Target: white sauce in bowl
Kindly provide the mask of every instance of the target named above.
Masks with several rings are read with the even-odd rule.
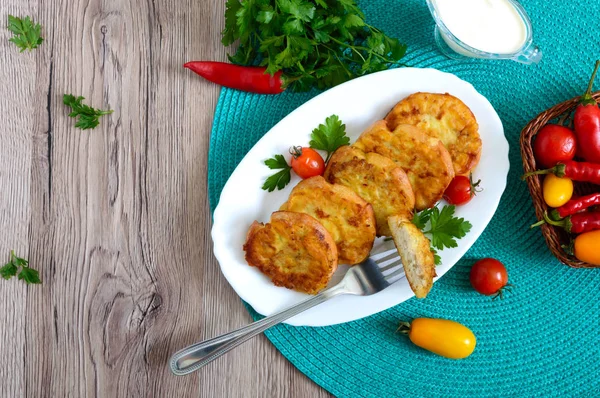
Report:
[[[433,0],[440,18],[453,35],[466,44],[481,51],[499,54],[510,54],[519,51],[525,43],[527,36],[527,29],[525,23],[513,5],[507,0]]]

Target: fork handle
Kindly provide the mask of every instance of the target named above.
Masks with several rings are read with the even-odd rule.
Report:
[[[172,372],[176,375],[185,375],[195,371],[234,348],[271,327],[280,323],[337,295],[347,293],[342,283],[324,291],[315,296],[277,313],[250,324],[244,327],[211,339],[191,345],[175,353],[170,360],[170,367]]]

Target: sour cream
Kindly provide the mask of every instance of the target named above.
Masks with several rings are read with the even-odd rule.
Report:
[[[432,0],[438,13],[439,17],[451,33],[464,43],[479,50],[490,53],[503,54],[510,54],[519,51],[523,46],[527,38],[527,26],[511,2],[507,0]]]

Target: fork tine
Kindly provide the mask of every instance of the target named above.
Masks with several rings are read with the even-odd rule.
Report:
[[[384,277],[388,283],[392,283],[400,279],[405,276],[405,273],[403,268],[398,268],[398,269],[388,275],[384,276]]]
[[[383,273],[387,271],[391,270],[402,264],[402,262],[400,258],[398,257],[399,258],[392,259],[391,262],[389,261],[385,264],[381,264],[380,267],[380,271]]]
[[[386,270],[388,270],[397,265],[398,261],[399,261],[399,257],[396,254],[396,256],[387,260],[383,261],[379,261],[377,262],[377,266],[379,267],[382,272]]]
[[[369,257],[373,260],[377,262],[389,260],[390,259],[397,255],[397,250],[394,246],[393,248],[376,254],[373,254]]]

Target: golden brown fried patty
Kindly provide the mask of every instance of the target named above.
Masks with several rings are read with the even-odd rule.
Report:
[[[315,294],[326,286],[337,267],[337,248],[329,232],[316,220],[311,216],[301,213],[279,211],[272,214],[270,223],[265,224],[255,222],[251,225],[244,248],[248,264],[257,268],[271,279],[276,286],[281,286],[311,294]]]
[[[410,286],[417,298],[425,298],[433,285],[433,278],[436,274],[435,269],[434,255],[431,251],[429,239],[410,221],[400,216],[392,216],[388,220],[394,242],[402,261],[406,276]]]
[[[401,124],[409,124],[417,127],[432,137],[439,138],[449,151],[456,175],[465,175],[476,166],[480,159],[482,143],[479,135],[477,122],[471,110],[459,99],[449,94],[439,94],[418,92],[409,96],[398,103],[388,114],[385,119],[391,131]]]
[[[317,219],[330,233],[337,246],[340,263],[351,264],[359,263],[368,257],[376,235],[375,226],[376,224],[372,206],[364,200],[349,188],[336,184],[329,184],[322,176],[316,176],[302,181],[294,187],[287,202],[282,205],[281,210],[305,213]]]
[[[373,152],[365,153],[359,149],[348,146],[343,146],[336,150],[329,161],[323,177],[331,183],[343,185],[351,189],[366,201],[372,205],[375,214],[377,235],[382,236],[390,236],[387,218],[392,215],[402,215],[408,218],[412,218],[415,200],[411,185],[404,171],[388,158]]]
[[[433,207],[442,197],[445,190],[455,175],[449,153],[439,139],[428,136],[416,127],[408,125],[399,125],[393,132],[388,129],[386,122],[382,120],[377,122],[360,136],[353,146],[365,152],[374,152],[391,159],[405,171],[412,186],[415,197],[415,206],[417,210]]]

